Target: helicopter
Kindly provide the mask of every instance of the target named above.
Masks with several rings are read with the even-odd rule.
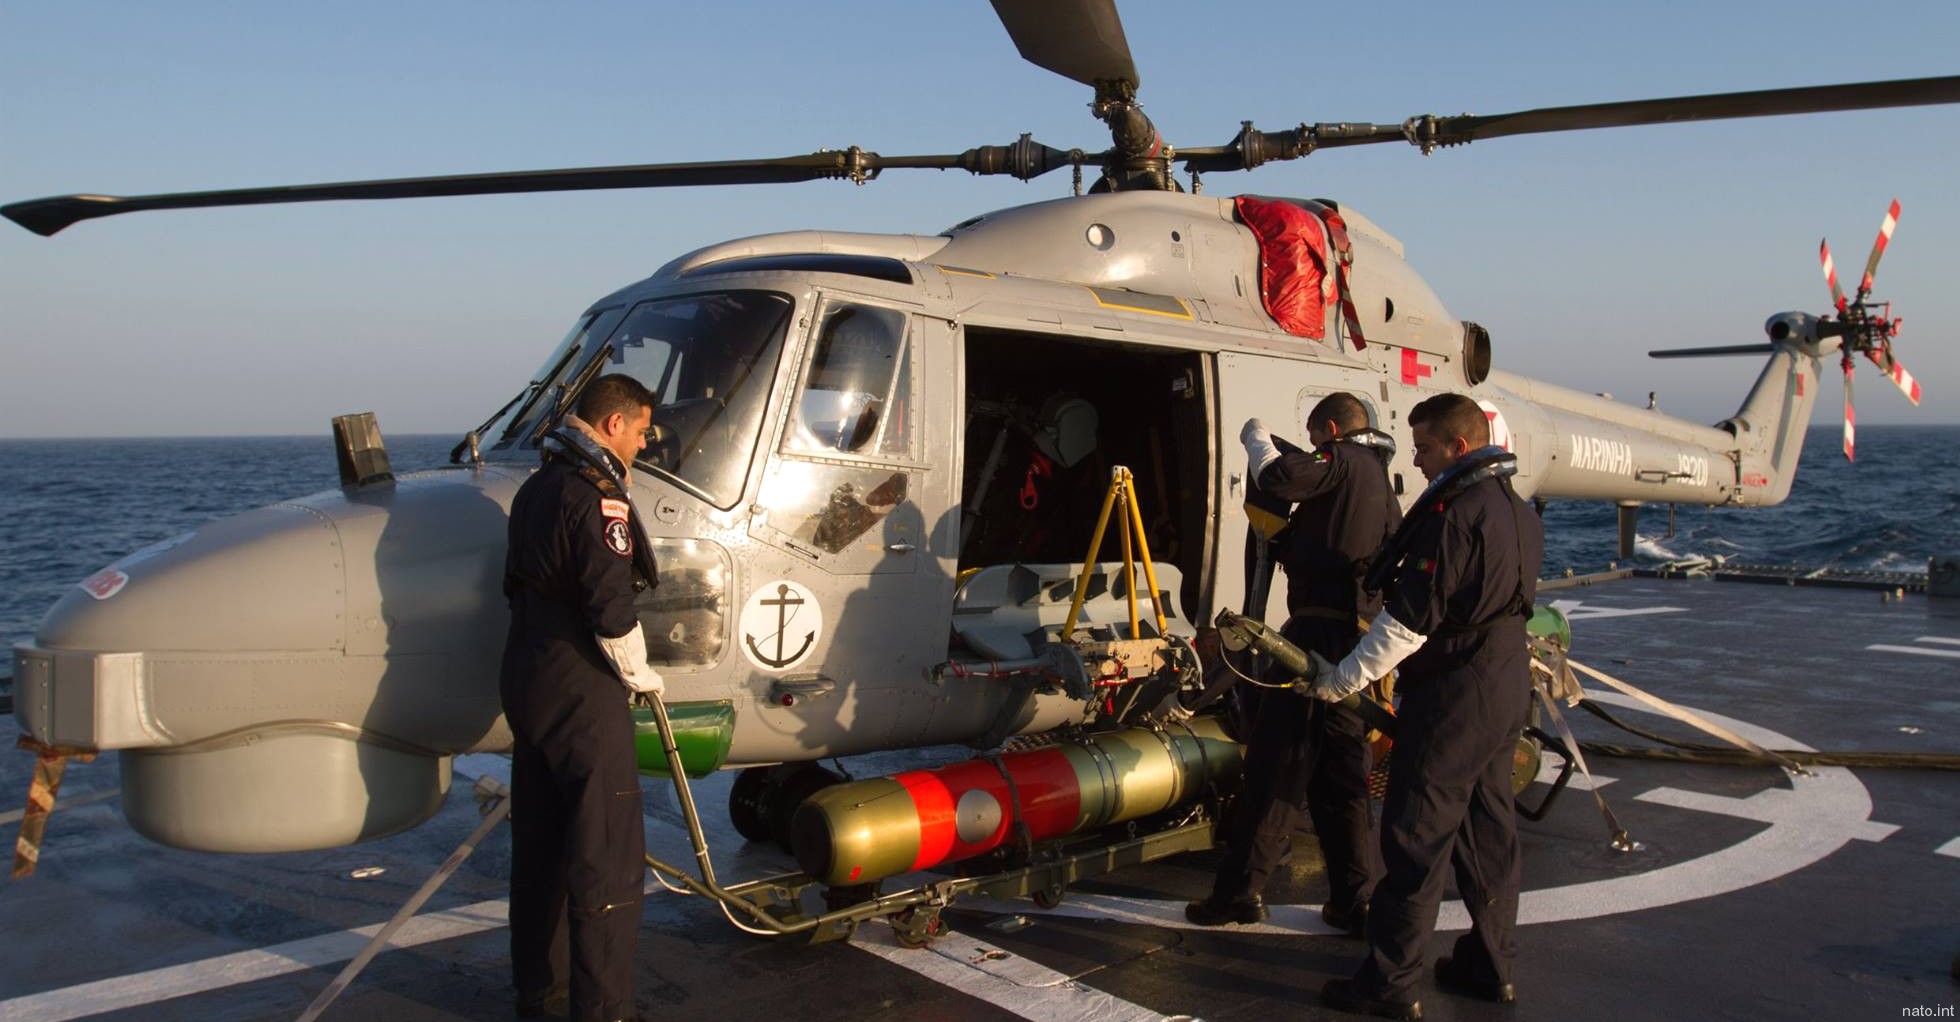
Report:
[[[1074,582],[1097,591],[1083,609],[1112,642],[1152,640],[1162,655],[1138,676],[1160,686],[1199,630],[1246,589],[1243,467],[1234,437],[1246,418],[1295,423],[1325,393],[1354,392],[1401,448],[1389,470],[1405,501],[1421,491],[1404,418],[1416,401],[1443,390],[1471,393],[1519,462],[1518,490],[1538,498],[1762,506],[1787,496],[1825,356],[1848,350],[1830,318],[1790,311],[1770,317],[1767,360],[1735,416],[1709,427],[1499,370],[1492,331],[1450,315],[1389,230],[1337,200],[1212,193],[1218,177],[1336,149],[1398,144],[1426,152],[1521,134],[1960,101],[1960,76],[1375,122],[1321,122],[1267,132],[1248,123],[1220,146],[1171,146],[1143,111],[1141,82],[1112,2],[995,2],[1003,26],[1026,60],[1089,88],[1091,112],[1111,133],[1107,148],[1056,148],[1025,137],[938,155],[887,156],[855,147],[774,158],[385,180],[126,197],[78,195],[11,203],[0,214],[45,236],[86,220],[148,210],[570,190],[872,180],[911,169],[939,169],[1028,180],[1081,175],[1081,194],[975,215],[932,235],[791,230],[704,246],[593,302],[508,402],[458,443],[451,467],[393,478],[371,423],[343,424],[343,486],[219,521],[121,558],[64,596],[16,656],[16,712],[26,732],[51,747],[120,751],[125,814],[138,832],[171,846],[220,851],[287,851],[338,846],[414,827],[442,804],[452,756],[509,748],[494,682],[506,617],[499,591],[506,512],[543,436],[597,374],[630,372],[660,396],[654,440],[633,484],[663,580],[639,608],[671,705],[696,710],[708,769],[742,769],[730,808],[755,834],[781,834],[780,808],[834,781],[821,761],[889,748],[998,741],[1099,721],[1124,722],[1153,703],[1140,685],[1120,708],[1095,673],[1050,640]],[[1089,551],[1106,482],[1120,466],[1132,474],[1139,538],[1157,557],[1151,592],[1168,622],[1122,630],[1125,585]]]

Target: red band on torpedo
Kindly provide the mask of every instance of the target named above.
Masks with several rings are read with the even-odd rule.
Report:
[[[956,839],[955,800],[944,782],[933,771],[911,771],[893,776],[893,780],[905,787],[912,798],[917,810],[919,829],[919,848],[911,870],[923,869],[945,860]]]

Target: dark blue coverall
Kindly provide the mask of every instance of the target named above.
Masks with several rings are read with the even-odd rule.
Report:
[[[574,1020],[628,1019],[635,1014],[634,967],[644,874],[644,834],[629,695],[594,636],[623,637],[638,624],[633,605],[636,588],[652,584],[652,558],[618,479],[623,466],[609,459],[607,473],[563,451],[546,453],[543,467],[519,488],[510,513],[505,587],[512,615],[500,672],[500,698],[514,738],[510,921],[513,967],[520,1011],[536,1009],[568,988]]]
[[[1245,786],[1223,826],[1227,850],[1214,881],[1214,900],[1244,900],[1261,892],[1299,825],[1303,799],[1326,860],[1332,912],[1343,916],[1368,899],[1381,872],[1367,786],[1366,724],[1353,711],[1296,694],[1273,690],[1260,692],[1246,749]],[[1336,663],[1359,641],[1359,618],[1371,618],[1381,607],[1380,595],[1363,589],[1360,578],[1402,518],[1389,483],[1383,454],[1372,448],[1335,439],[1312,452],[1289,451],[1263,470],[1255,484],[1272,497],[1297,504],[1276,541],[1279,562],[1286,572],[1288,619],[1281,636]]]
[[[1456,492],[1411,509],[1399,547],[1401,563],[1385,593],[1385,609],[1427,641],[1398,667],[1399,710],[1382,821],[1383,879],[1374,892],[1368,926],[1369,954],[1353,983],[1369,996],[1411,1001],[1451,866],[1473,928],[1456,941],[1452,955],[1462,973],[1488,984],[1511,983],[1521,865],[1511,781],[1514,748],[1526,718],[1531,688],[1525,626],[1543,556],[1543,527],[1537,515],[1502,478],[1483,478]]]

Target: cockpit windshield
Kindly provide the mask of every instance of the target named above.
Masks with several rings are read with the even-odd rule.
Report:
[[[554,410],[555,402],[540,399],[562,388],[568,369],[577,362],[579,352],[586,350],[589,338],[606,336],[620,320],[624,310],[617,307],[583,314],[554,349],[528,384],[476,432],[483,437],[496,436],[495,449],[506,449],[538,433],[537,418]],[[492,428],[501,424],[501,432]]]
[[[610,339],[609,364],[601,372],[626,372],[639,380],[658,397],[648,444],[638,463],[697,492],[719,508],[730,508],[739,500],[760,431],[768,394],[794,304],[786,296],[758,291],[732,291],[650,300],[632,307]]]

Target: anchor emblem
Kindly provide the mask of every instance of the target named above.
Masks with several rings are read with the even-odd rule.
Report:
[[[759,600],[761,607],[776,607],[776,630],[762,637],[765,642],[773,636],[775,643],[775,657],[764,655],[755,635],[745,632],[743,637],[753,658],[767,667],[780,669],[800,660],[814,642],[817,633],[814,629],[806,633],[800,646],[795,651],[785,655],[786,638],[788,625],[797,615],[797,610],[807,601],[800,595],[796,594],[787,583],[778,583],[776,597]]]

